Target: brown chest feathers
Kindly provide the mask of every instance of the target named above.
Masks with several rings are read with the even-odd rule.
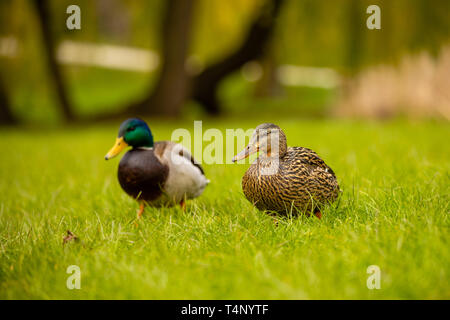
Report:
[[[248,200],[254,204],[258,209],[263,210],[274,211],[280,214],[287,214],[308,213],[318,208],[322,205],[333,202],[337,199],[339,192],[339,186],[335,174],[315,152],[309,149],[301,147],[292,147],[287,149],[283,156],[278,159],[261,156],[252,164],[245,174],[242,180],[242,186],[244,194]]]
[[[160,162],[156,154],[158,150],[155,146],[155,150],[147,149],[134,149],[127,152],[121,160],[119,165],[118,174],[119,182],[124,191],[134,198],[147,201],[153,201],[159,198],[163,192],[164,183],[168,175],[168,166]]]

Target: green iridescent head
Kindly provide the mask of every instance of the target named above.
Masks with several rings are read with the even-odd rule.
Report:
[[[110,159],[116,156],[125,148],[129,146],[134,148],[145,147],[151,148],[154,144],[153,137],[151,131],[146,122],[140,119],[136,118],[128,119],[121,124],[116,142],[112,149],[109,151],[105,157],[106,160]]]

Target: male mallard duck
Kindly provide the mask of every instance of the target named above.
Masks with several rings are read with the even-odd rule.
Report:
[[[301,147],[287,147],[285,133],[277,126],[270,123],[263,123],[256,128],[247,147],[233,158],[233,162],[243,159],[256,152],[261,151],[259,156],[248,169],[242,179],[242,186],[245,197],[260,210],[274,211],[280,214],[286,214],[290,212],[305,212],[308,216],[311,211],[320,219],[321,218],[320,207],[337,199],[339,192],[339,186],[334,172],[314,151]]]
[[[133,118],[125,121],[121,124],[115,144],[105,157],[106,160],[113,158],[128,146],[133,147],[121,159],[118,170],[118,180],[123,190],[141,204],[138,213],[138,219],[142,215],[145,205],[158,207],[179,204],[184,210],[185,204],[185,199],[192,199],[201,195],[209,181],[205,176],[202,168],[182,145],[169,141],[161,141],[154,143],[152,134],[149,127],[143,120]]]

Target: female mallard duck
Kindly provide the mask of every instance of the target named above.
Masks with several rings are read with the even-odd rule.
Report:
[[[245,197],[260,210],[274,211],[281,214],[304,212],[308,215],[312,211],[319,219],[321,218],[320,207],[337,199],[339,192],[339,186],[334,172],[314,151],[301,147],[287,147],[285,133],[277,126],[270,123],[263,123],[256,128],[247,147],[233,158],[233,162],[243,159],[256,152],[261,151],[259,156],[247,170],[242,180],[242,186]]]
[[[157,207],[178,204],[184,209],[185,205],[185,199],[192,199],[201,195],[204,189],[209,182],[205,177],[203,169],[183,146],[170,141],[161,141],[154,143],[152,134],[148,126],[143,120],[133,118],[125,121],[121,124],[115,144],[105,157],[106,160],[113,158],[128,146],[133,147],[121,159],[118,170],[118,180],[123,190],[141,204],[138,213],[138,219],[142,215],[145,205]]]

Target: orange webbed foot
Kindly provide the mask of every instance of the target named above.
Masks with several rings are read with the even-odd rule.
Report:
[[[140,203],[140,205],[139,209],[137,213],[137,219],[140,219],[142,216],[145,208],[145,204],[144,203]]]
[[[322,217],[322,215],[320,211],[318,210],[316,211],[315,211],[314,215],[320,220]]]

